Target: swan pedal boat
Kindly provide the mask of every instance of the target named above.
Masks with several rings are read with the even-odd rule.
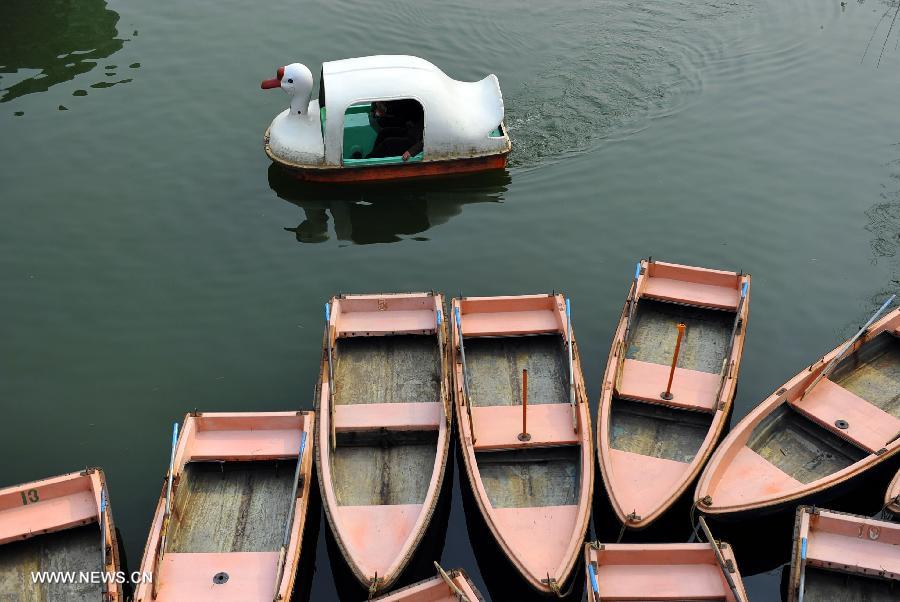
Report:
[[[442,295],[436,293],[344,294],[326,303],[326,324],[316,401],[320,416],[316,449],[317,472],[326,516],[337,545],[353,574],[371,596],[389,590],[410,563],[423,540],[439,500],[447,464],[452,420]]]
[[[82,471],[0,489],[0,600],[63,600],[75,602],[124,602],[123,585],[114,578],[121,570],[117,538],[103,472],[100,468],[90,468]],[[50,573],[63,571],[107,573],[108,577],[105,583],[35,583],[32,576],[39,571]]]
[[[598,457],[608,497],[620,523],[630,530],[644,529],[659,519],[693,485],[728,425],[739,374],[748,319],[750,275],[648,260],[639,261],[609,353],[600,399],[597,438]],[[686,326],[671,384],[670,399],[664,398],[680,323]]]
[[[137,584],[134,602],[258,602],[287,601],[292,599],[310,498],[313,461],[311,451],[315,418],[313,411],[286,412],[188,413],[179,432],[176,427],[170,460],[171,468],[164,481],[141,563],[141,572],[152,576],[151,582]]]
[[[695,505],[701,512],[722,520],[735,520],[781,512],[799,503],[824,502],[852,486],[854,479],[862,478],[866,472],[889,462],[895,465],[900,443],[900,310],[895,309],[869,326],[855,341],[851,338],[789,380],[738,423],[712,456],[698,483],[694,496]]]
[[[314,83],[311,71],[299,62],[278,68],[276,78],[261,82],[262,89],[280,88],[291,96],[290,106],[274,118],[264,137],[265,152],[271,160],[301,180],[324,182],[354,182],[448,175],[506,168],[511,145],[504,120],[504,104],[497,77],[492,74],[477,82],[463,82],[452,79],[428,61],[417,57],[401,55],[380,55],[325,62],[320,73],[318,98],[312,97]],[[374,101],[414,100],[420,104],[424,114],[423,150],[405,161],[400,157],[365,158],[372,150],[379,129],[369,113]]]
[[[792,554],[788,584],[788,602],[827,602],[837,600],[865,600],[869,602],[887,602],[897,600],[900,595],[900,524],[861,516],[801,505],[796,513]]]
[[[747,602],[748,598],[731,546],[725,542],[716,541],[708,543],[619,544],[587,543],[584,547],[587,602],[639,601],[679,602],[690,600],[720,600],[728,602]]]
[[[477,506],[501,551],[529,585],[542,594],[561,594],[577,565],[588,526],[593,488],[593,456],[590,414],[578,349],[572,332],[570,304],[562,294],[454,298],[451,308],[452,353],[457,427],[467,477]]]

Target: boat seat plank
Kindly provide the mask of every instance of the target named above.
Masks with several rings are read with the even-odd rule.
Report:
[[[740,291],[735,287],[718,286],[709,284],[703,284],[674,279],[658,277],[649,277],[641,293],[642,296],[670,302],[683,303],[704,307],[727,310],[736,311],[740,298]]]
[[[91,491],[82,490],[70,494],[4,510],[0,522],[0,544],[20,539],[33,533],[57,531],[96,520],[98,513],[97,503]]]
[[[660,600],[724,600],[729,592],[720,568],[711,564],[655,564],[651,566],[643,565],[602,565],[597,568],[597,578],[601,600],[639,600],[643,601]]]
[[[194,602],[234,602],[250,600],[269,600],[273,596],[279,552],[188,553],[182,552],[169,552],[164,555],[159,570],[159,588],[155,602],[180,602],[188,599]],[[221,572],[228,573],[228,580],[222,584],[213,584],[213,576]]]
[[[336,405],[334,409],[335,428],[337,432],[382,430],[381,429],[402,431],[409,430],[438,430],[443,412],[441,402],[427,402],[425,403],[388,403]]]
[[[828,379],[823,379],[801,400],[791,402],[793,407],[801,413],[838,436],[848,440],[871,453],[881,449],[900,432],[900,420]],[[839,420],[846,420],[849,424],[848,429],[840,429],[834,423]]]
[[[344,544],[349,548],[350,555],[359,564],[358,568],[366,574],[387,575],[390,568],[399,558],[408,540],[412,536],[424,506],[420,504],[392,504],[386,505],[340,506],[336,517]]]
[[[551,506],[512,508],[494,508],[491,513],[499,535],[530,574],[537,579],[545,579],[548,573],[557,576],[559,568],[564,562],[567,549],[579,518],[579,505],[558,505]]]
[[[481,451],[542,446],[577,445],[581,442],[579,436],[573,427],[572,419],[573,413],[571,404],[539,404],[527,406],[527,427],[532,439],[523,442],[518,439],[522,426],[522,406],[486,406],[471,408],[475,430],[475,451]]]
[[[191,451],[191,461],[227,460],[231,461],[276,459],[296,456],[299,450],[301,434],[299,429],[262,429],[258,430],[201,430],[196,433]]]
[[[719,374],[704,372],[676,367],[671,390],[674,399],[668,401],[661,399],[660,394],[665,391],[671,366],[631,359],[624,359],[621,378],[617,393],[621,397],[666,405],[677,408],[715,413],[717,406],[717,395],[721,378]]]
[[[557,313],[549,309],[538,310],[499,312],[467,313],[463,314],[462,329],[464,336],[508,336],[558,332],[562,330]]]
[[[802,487],[803,483],[778,468],[749,447],[743,446],[736,454],[730,465],[728,481],[732,486],[717,488],[715,496],[715,503],[721,505],[737,505],[752,502],[762,498],[768,498],[786,494]]]
[[[364,311],[357,311],[342,313],[337,324],[336,333],[338,337],[345,336],[350,337],[357,336],[419,333],[424,334],[433,332],[437,329],[435,312],[429,308],[418,310]]]
[[[836,564],[854,567],[862,572],[880,574],[885,571],[900,575],[900,552],[897,545],[886,541],[872,540],[868,539],[868,526],[863,526],[863,536],[850,536],[824,531],[812,531],[808,539],[808,564],[829,569],[831,564]]]

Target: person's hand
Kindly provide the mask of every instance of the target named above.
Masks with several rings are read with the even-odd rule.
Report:
[[[402,156],[402,160],[405,162],[409,160],[411,156],[410,152],[408,150],[404,152]]]

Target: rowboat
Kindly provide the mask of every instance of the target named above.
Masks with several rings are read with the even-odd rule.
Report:
[[[590,415],[578,351],[572,333],[570,303],[562,294],[497,297],[470,297],[452,300],[452,349],[457,425],[466,473],[478,509],[503,554],[532,588],[543,593],[559,593],[577,563],[588,524],[593,483]]]
[[[727,427],[738,378],[748,319],[750,275],[647,260],[638,263],[609,353],[600,400],[597,439],[599,462],[610,504],[624,529],[644,529],[662,516],[688,489],[698,475]]]
[[[457,569],[446,572],[435,562],[438,573],[435,577],[426,579],[381,597],[375,598],[371,602],[484,602],[484,598],[463,570]]]
[[[846,600],[895,601],[900,595],[900,526],[896,523],[806,506],[797,508],[794,531],[793,552],[787,588],[789,602]]]
[[[292,598],[310,499],[311,453],[315,414],[302,412],[190,413],[185,417],[180,434],[175,423],[169,467],[147,539],[140,570],[153,579],[137,584],[134,601],[251,602],[288,601]]]
[[[886,491],[885,500],[885,508],[896,516],[900,514],[900,472],[899,470]]]
[[[336,543],[356,579],[373,595],[391,588],[414,556],[438,503],[448,458],[451,412],[443,317],[443,296],[435,293],[344,295],[332,298],[325,308],[326,327],[317,396],[320,420],[317,435],[316,461],[324,508]]]
[[[99,467],[0,489],[0,600],[48,600],[120,602],[124,600],[123,585],[125,578],[121,572],[118,543],[103,472]],[[73,574],[72,580],[40,581],[60,574]]]
[[[506,167],[511,145],[504,120],[504,104],[497,77],[492,74],[477,82],[463,82],[452,79],[428,61],[417,57],[400,55],[380,55],[324,62],[320,73],[318,97],[313,99],[314,78],[309,68],[298,62],[277,69],[276,77],[261,82],[262,89],[280,88],[291,96],[290,106],[275,117],[265,134],[264,148],[270,159],[298,179],[323,182],[351,182],[413,178],[502,169]]]
[[[896,309],[880,319],[880,315],[889,305],[890,299],[856,335],[789,380],[736,425],[714,454],[699,481],[694,496],[695,505],[703,512],[727,520],[777,513],[797,503],[823,503],[852,486],[853,480],[870,470],[891,460],[900,449],[900,397],[900,310]]]
[[[748,598],[732,549],[727,543],[710,539],[710,543],[620,544],[587,543],[584,548],[588,602],[602,602],[629,600],[654,601],[717,600],[731,602],[746,602]]]

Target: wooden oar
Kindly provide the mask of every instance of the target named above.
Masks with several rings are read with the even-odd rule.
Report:
[[[570,299],[566,298],[566,305],[567,327],[567,339],[569,367],[570,395],[570,402],[572,409],[572,419],[574,432],[578,432],[578,418],[576,400],[576,391],[574,377],[574,364],[573,355],[572,332],[571,309]]]
[[[171,513],[171,497],[173,481],[174,466],[178,436],[178,423],[176,422],[173,426],[172,444],[171,448],[170,461],[167,478],[167,486],[163,522],[161,527],[161,531],[159,547],[155,560],[151,593],[154,600],[158,591],[159,575],[159,566],[164,555],[166,546],[167,534]]]
[[[449,428],[451,426],[452,418],[452,414],[450,406],[449,398],[445,389],[445,380],[442,376],[441,381],[441,396],[445,414],[445,419]],[[439,352],[446,354],[443,342],[442,310],[438,309],[436,313],[436,336],[437,336]],[[442,355],[442,365],[444,365],[443,359],[446,359],[446,355]]]
[[[800,570],[800,576],[798,590],[798,602],[803,602],[805,586],[805,574],[807,554],[807,538],[803,537],[801,541]]]
[[[630,333],[631,325],[636,307],[637,303],[637,284],[641,270],[641,261],[637,262],[634,275],[630,293],[629,295],[630,301],[628,316],[626,322],[626,326],[623,339],[627,342]]]
[[[296,502],[303,457],[306,445],[307,435],[304,430],[301,434],[301,440],[297,460],[289,509],[277,567],[275,585],[275,591],[273,600],[277,602],[286,559],[286,553],[290,538],[296,506]]]
[[[598,580],[595,568],[594,567],[594,563],[590,562],[588,564],[588,573],[591,585],[592,593],[592,602],[601,602]]]
[[[456,597],[462,602],[472,602],[452,580],[452,579],[438,563],[437,561],[434,561],[434,565],[442,579]]]
[[[471,401],[469,393],[467,370],[460,313],[459,306],[454,308],[455,321],[457,326],[460,354],[462,366],[464,395],[466,403],[467,414],[471,433],[473,445],[476,439],[471,411]]]
[[[325,332],[329,375],[328,388],[329,392],[328,396],[329,408],[330,440],[332,451],[334,451],[336,444],[336,428],[334,422],[334,379],[332,359],[331,329],[330,322],[330,303],[325,303]]]
[[[729,371],[729,359],[731,358],[738,329],[741,323],[741,315],[743,307],[745,303],[748,290],[748,282],[745,281],[741,288],[740,298],[729,342],[725,356],[723,359],[723,365],[720,374],[720,380],[716,398],[717,403],[721,396]]]
[[[839,361],[853,345],[865,332],[881,315],[895,299],[896,295],[894,294],[884,302],[884,303],[872,316],[866,323],[844,346],[803,392],[800,397],[801,400],[810,392],[821,379],[827,377],[833,370]]]
[[[739,592],[734,581],[728,566],[704,518],[700,515],[699,522],[707,539],[714,551],[715,556],[726,579],[726,581],[734,596],[737,602],[746,602]]]
[[[107,563],[106,546],[106,535],[105,531],[106,523],[106,518],[105,516],[107,503],[105,487],[101,486],[100,499],[100,523],[101,541],[101,567],[104,574],[102,579],[101,588],[101,593],[105,600],[108,589],[106,570]]]

